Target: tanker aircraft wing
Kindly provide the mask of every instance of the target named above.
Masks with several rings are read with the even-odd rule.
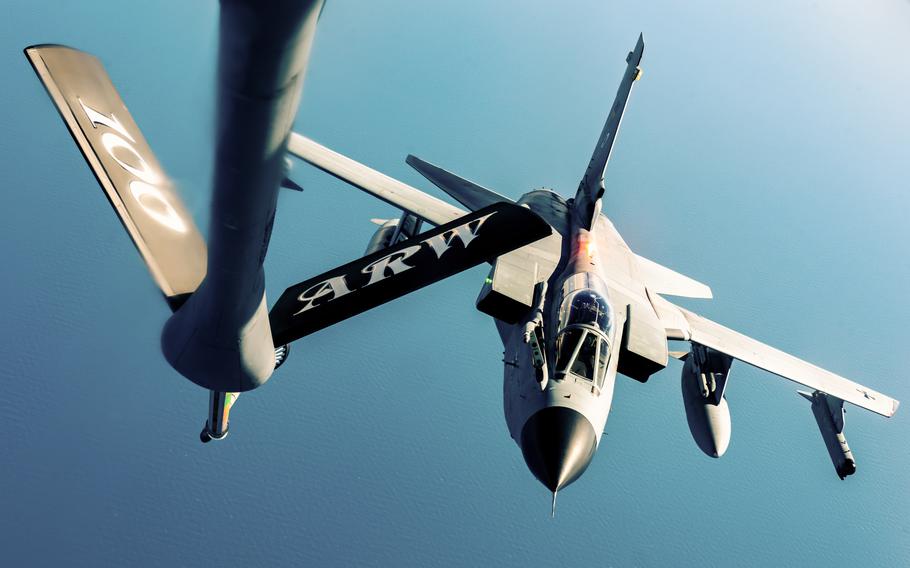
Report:
[[[529,209],[510,203],[497,203],[373,253],[288,288],[278,300],[270,312],[272,334],[276,345],[286,344],[484,262],[492,262],[499,256],[551,235],[551,227]]]
[[[890,418],[899,407],[899,401],[744,335],[653,295],[652,299],[659,315],[667,330],[668,339],[687,340],[694,344],[700,345],[815,390]]]

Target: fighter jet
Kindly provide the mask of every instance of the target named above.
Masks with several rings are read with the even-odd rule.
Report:
[[[268,313],[263,264],[270,240],[279,188],[301,189],[287,177],[286,145],[297,110],[305,72],[323,0],[222,0],[216,105],[215,162],[208,238],[206,242],[120,97],[99,60],[86,53],[60,45],[35,45],[24,51],[173,312],[162,331],[161,348],[166,359],[181,375],[210,391],[207,420],[199,438],[204,442],[227,437],[230,411],[239,394],[262,386],[287,358],[290,349]],[[501,203],[450,221],[420,235],[398,231],[395,246],[341,266],[324,279],[351,292],[347,300],[306,314],[309,333],[549,235],[551,228],[532,212],[514,204]]]
[[[226,437],[229,412],[238,394],[261,386],[286,359],[290,342],[484,261],[493,265],[477,300],[477,308],[493,318],[505,349],[504,406],[509,432],[521,449],[529,469],[554,495],[586,470],[602,438],[618,373],[642,382],[668,365],[670,339],[690,343],[689,352],[672,354],[683,359],[682,390],[689,426],[697,445],[710,456],[723,456],[730,440],[730,416],[724,393],[734,358],[802,384],[839,477],[853,474],[856,465],[843,434],[845,401],[889,417],[898,409],[895,400],[716,324],[668,301],[664,296],[711,298],[711,288],[633,253],[603,212],[603,178],[632,86],[641,77],[642,37],[630,55],[619,90],[588,167],[572,199],[541,188],[514,201],[410,155],[407,162],[467,209],[462,209],[384,175],[291,131],[322,0],[222,0],[219,52],[214,178],[208,239],[203,238],[99,62],[91,55],[63,46],[43,45],[26,48],[26,54],[173,311],[161,335],[164,356],[180,374],[210,391],[208,417],[200,437],[204,441]],[[401,218],[381,222],[363,257],[288,288],[269,312],[262,263],[269,244],[279,188],[301,189],[287,177],[287,152],[403,210]],[[437,227],[421,233],[424,222]]]
[[[641,36],[626,59],[627,65],[608,117],[574,196],[568,199],[549,189],[537,189],[513,200],[411,155],[406,162],[469,211],[478,211],[497,203],[514,203],[530,209],[550,225],[551,235],[496,258],[477,299],[476,308],[492,317],[504,347],[504,411],[508,428],[532,474],[553,494],[553,507],[558,492],[580,477],[591,462],[600,443],[611,406],[617,373],[642,382],[667,366],[670,355],[682,359],[681,389],[689,428],[698,447],[712,458],[724,455],[731,437],[731,420],[725,393],[733,360],[739,360],[809,388],[800,394],[807,398],[838,476],[842,479],[855,472],[855,461],[844,436],[844,402],[890,417],[898,408],[898,401],[713,322],[670,302],[665,296],[711,299],[711,288],[633,252],[604,212],[604,176],[633,85],[640,79],[644,42]],[[423,222],[440,225],[462,217],[466,211],[391,178],[300,135],[291,134],[288,152],[320,169],[403,210],[402,218],[384,223],[369,246],[383,246]],[[283,341],[293,339],[316,299],[325,306],[344,297],[345,289],[324,280],[282,295],[271,314]],[[688,343],[688,351],[670,353],[670,340]]]

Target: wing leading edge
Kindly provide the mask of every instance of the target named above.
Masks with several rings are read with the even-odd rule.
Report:
[[[366,192],[398,208],[411,213],[432,224],[439,226],[455,220],[465,215],[465,211],[373,169],[321,145],[310,139],[296,133],[291,133],[288,143],[288,152],[321,170]]]
[[[897,400],[746,336],[661,299],[658,311],[668,330],[668,339],[683,339],[709,347],[756,367],[797,383],[832,396],[887,417],[892,417],[900,404]],[[667,310],[671,307],[679,312],[683,320],[667,317]]]

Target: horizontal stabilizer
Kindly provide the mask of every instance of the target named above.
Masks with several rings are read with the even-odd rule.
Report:
[[[271,330],[276,346],[285,344],[477,265],[552,234],[550,226],[527,208],[512,204],[499,203],[462,217],[432,230],[334,269],[289,288],[284,292],[270,312]]]
[[[655,262],[641,256],[635,255],[638,262],[639,275],[646,288],[651,292],[666,295],[694,298],[711,299],[713,295],[710,287],[693,279],[676,272]]]
[[[194,222],[121,99],[100,61],[92,55],[65,46],[42,45],[26,48],[25,53],[44,85],[101,186],[141,254],[157,284],[174,308],[199,286],[206,273],[206,245]]]
[[[439,167],[424,161],[410,154],[405,161],[428,180],[470,210],[475,211],[496,203],[504,202],[513,203],[514,201],[497,193],[458,176]]]

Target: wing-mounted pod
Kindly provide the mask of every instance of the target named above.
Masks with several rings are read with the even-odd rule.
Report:
[[[832,462],[838,475],[842,480],[856,472],[856,463],[844,435],[845,408],[843,400],[817,390],[810,394],[804,391],[798,391],[799,394],[811,402],[811,408]]]
[[[709,456],[717,458],[724,454],[729,444],[731,433],[731,422],[728,404],[724,396],[729,372],[733,358],[718,351],[697,343],[692,343],[692,350],[685,358],[681,379],[681,385],[688,425],[693,438],[700,449]]]

